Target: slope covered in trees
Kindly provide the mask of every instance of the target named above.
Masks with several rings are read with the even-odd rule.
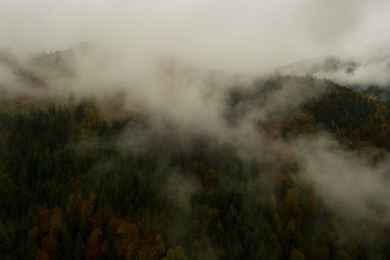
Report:
[[[65,105],[51,104],[45,109],[31,107],[26,111],[14,114],[0,113],[0,226],[0,259],[233,259],[386,259],[390,257],[390,226],[388,221],[373,221],[369,218],[348,216],[335,213],[318,194],[315,186],[309,181],[302,181],[299,176],[302,166],[294,152],[284,152],[271,147],[258,156],[241,155],[232,144],[219,142],[203,135],[180,136],[174,126],[168,134],[153,130],[148,115],[134,114],[114,119],[103,115],[97,102],[89,99],[76,104],[71,102]],[[234,87],[227,95],[224,114],[227,124],[234,127],[250,109],[262,109],[263,104],[283,82],[299,85],[321,85],[323,93],[288,111],[280,112],[271,111],[268,117],[255,121],[259,133],[265,133],[265,143],[285,143],[294,146],[294,140],[326,131],[336,137],[346,149],[357,151],[375,147],[381,148],[373,163],[380,161],[390,148],[389,127],[390,111],[388,107],[351,89],[307,77],[276,77],[260,82],[250,91]]]

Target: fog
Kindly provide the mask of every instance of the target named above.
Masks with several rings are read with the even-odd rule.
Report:
[[[131,124],[115,137],[114,144],[122,150],[139,153],[146,152],[158,139],[173,138],[185,151],[191,144],[192,138],[202,137],[218,148],[229,146],[241,159],[263,163],[267,160],[267,168],[280,167],[280,162],[271,157],[273,153],[294,157],[299,163],[298,180],[312,184],[323,203],[333,211],[366,218],[376,223],[388,222],[390,217],[388,164],[374,165],[361,161],[360,157],[340,144],[330,135],[303,136],[297,140],[287,141],[278,136],[270,138],[263,126],[279,116],[299,113],[300,106],[323,93],[325,83],[315,79],[280,77],[274,89],[269,90],[266,82],[276,77],[264,74],[268,69],[307,58],[331,54],[346,57],[358,57],[389,44],[388,29],[390,25],[390,2],[383,0],[364,1],[310,0],[274,1],[233,1],[229,0],[201,1],[98,1],[0,0],[0,49],[5,50],[0,53],[0,102],[7,101],[24,96],[66,99],[71,93],[78,100],[93,96],[107,113],[114,106],[119,106],[119,111],[147,117],[148,129],[135,129]],[[191,196],[203,191],[199,180],[173,169],[171,174],[162,178],[162,194],[182,216],[172,230],[172,239],[178,241],[190,231],[186,227],[191,221]],[[316,76],[334,78],[342,83],[386,85],[390,83],[388,75],[389,63],[385,60],[370,65],[357,67],[352,74],[336,71],[329,74],[320,71]],[[244,185],[250,193],[258,185],[262,190],[266,186],[272,187],[272,182],[259,174],[255,176],[246,176]],[[58,59],[39,60],[35,53],[52,53],[57,50],[63,50]],[[220,181],[230,190],[235,184],[225,176]],[[233,102],[232,93],[237,90],[243,99]]]
[[[314,185],[324,203],[338,215],[345,215],[349,218],[354,217],[365,218],[377,222],[388,224],[390,220],[390,201],[386,198],[390,198],[390,193],[389,189],[390,181],[389,177],[390,167],[388,163],[384,162],[374,166],[366,160],[363,156],[359,156],[356,151],[349,150],[339,144],[331,135],[319,134],[311,137],[299,139],[294,143],[293,148],[299,156],[302,164],[301,175],[302,180],[308,181]]]
[[[387,36],[390,20],[388,13],[390,3],[384,0],[332,1],[323,0],[317,1],[302,0],[284,1],[252,1],[246,0],[238,2],[229,0],[199,1],[111,1],[98,0],[94,1],[60,1],[38,0],[33,2],[24,0],[1,0],[0,23],[1,47],[16,48],[31,51],[64,49],[83,41],[87,41],[144,58],[148,56],[154,58],[163,55],[173,56],[197,65],[219,70],[255,73],[262,69],[290,63],[305,58],[330,54],[353,54],[387,45],[390,41]]]

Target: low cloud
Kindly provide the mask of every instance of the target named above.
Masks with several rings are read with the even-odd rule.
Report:
[[[329,209],[332,209],[335,213],[350,217],[363,217],[375,222],[385,223],[389,223],[390,219],[390,191],[388,187],[390,186],[390,166],[387,162],[379,165],[373,165],[363,158],[359,157],[356,151],[352,151],[342,147],[335,139],[328,135],[319,134],[308,138],[303,138],[296,141],[293,145],[295,152],[299,156],[299,160],[302,166],[300,176],[303,180],[313,184],[317,191],[320,197]]]

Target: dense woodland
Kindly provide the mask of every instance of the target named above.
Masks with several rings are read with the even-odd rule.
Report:
[[[54,102],[46,107],[30,107],[15,113],[1,112],[0,120],[0,259],[7,259],[390,259],[390,225],[359,218],[344,219],[330,211],[323,203],[312,185],[298,181],[299,162],[292,158],[277,154],[268,156],[266,160],[257,160],[240,156],[229,144],[219,144],[203,136],[190,136],[184,145],[172,134],[151,134],[147,116],[135,114],[112,118],[101,113],[98,103],[91,98],[79,102],[71,101],[61,105]],[[387,105],[350,88],[339,86],[331,82],[305,77],[288,79],[298,84],[323,84],[324,91],[322,95],[309,100],[288,114],[277,114],[265,122],[258,122],[259,131],[267,132],[267,138],[288,142],[298,137],[325,131],[336,137],[346,149],[359,150],[377,148],[370,159],[374,165],[390,151],[390,109]],[[227,100],[228,107],[225,119],[234,123],[235,117],[239,117],[238,103],[258,102],[276,88],[280,79],[276,76],[263,83],[259,91],[243,92],[239,88],[232,90]],[[137,138],[144,133],[150,133],[138,152],[119,145],[123,132],[131,133],[126,138]],[[255,178],[256,184],[250,185]]]

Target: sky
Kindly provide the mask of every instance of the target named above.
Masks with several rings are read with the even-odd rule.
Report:
[[[36,51],[64,49],[83,41],[87,41],[139,55],[157,56],[168,55],[206,67],[236,72],[254,72],[268,67],[282,65],[306,58],[330,54],[354,54],[389,45],[388,29],[390,25],[390,1],[382,0],[269,0],[258,1],[244,0],[239,1],[227,0],[141,0],[126,1],[122,0],[33,0],[0,0],[0,47]]]

